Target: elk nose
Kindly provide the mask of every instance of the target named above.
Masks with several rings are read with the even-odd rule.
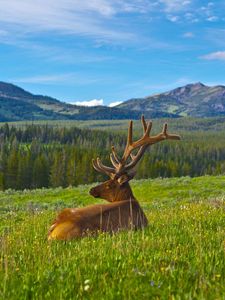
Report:
[[[98,197],[98,195],[95,188],[91,188],[89,192],[89,194],[93,196],[94,197]]]

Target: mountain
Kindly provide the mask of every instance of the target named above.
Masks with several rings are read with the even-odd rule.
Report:
[[[10,83],[0,82],[0,121],[4,122],[9,121],[34,120],[76,120],[121,119],[127,119],[131,118],[136,119],[140,117],[140,112],[125,110],[127,109],[113,108],[104,106],[88,107],[80,106],[69,104],[47,96],[38,95],[34,95]]]
[[[198,82],[199,83],[189,84],[185,86],[177,88],[168,92],[163,93],[150,96],[143,98],[135,98],[124,102],[117,106],[117,108],[130,110],[133,111],[151,114],[151,112],[158,113],[164,113],[171,114],[178,117],[188,116],[195,117],[200,117],[225,116],[225,86],[220,85],[211,87]]]
[[[0,82],[0,122],[10,121],[33,120],[89,120],[112,119],[139,119],[142,113],[148,118],[177,117],[189,116],[200,117],[225,116],[225,86],[219,86],[209,87],[199,82],[194,84],[189,84],[185,86],[177,88],[171,91],[142,98],[136,98],[126,101],[115,107],[100,106],[92,107],[87,107],[74,105],[60,101],[51,97],[40,95],[35,95],[26,91],[19,87],[9,83]]]

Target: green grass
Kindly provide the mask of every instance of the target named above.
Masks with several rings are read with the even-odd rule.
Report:
[[[93,238],[89,237],[69,242],[47,242],[46,236],[48,228],[57,211],[65,207],[83,206],[97,201],[88,195],[89,186],[81,186],[76,188],[40,190],[19,192],[9,191],[0,193],[0,215],[1,219],[0,250],[0,299],[183,299],[225,299],[225,259],[224,255],[225,243],[224,237],[225,219],[224,203],[225,195],[225,176],[212,177],[207,176],[192,179],[188,177],[179,178],[134,181],[132,185],[135,195],[142,205],[149,219],[149,225],[144,231],[130,232],[123,232],[113,235],[103,234]]]
[[[169,129],[181,132],[194,132],[192,131],[201,132],[207,131],[216,132],[220,131],[224,132],[225,121],[225,117],[198,118],[184,117],[182,118],[169,118],[153,119],[153,131],[157,132],[162,129],[162,124],[166,122],[169,124]],[[85,121],[71,120],[72,121],[62,120],[53,121],[49,120],[44,120],[42,121],[29,121],[7,122],[11,126],[15,126],[19,128],[24,128],[28,125],[34,124],[37,125],[44,125],[48,124],[49,126],[58,127],[71,127],[75,126],[80,128],[84,128],[106,130],[110,130],[122,132],[126,133],[128,125],[129,120],[87,120]],[[140,120],[134,120],[134,126],[135,130],[142,131],[142,126]],[[4,122],[0,122],[0,127],[4,125]],[[173,111],[176,107],[171,106]]]

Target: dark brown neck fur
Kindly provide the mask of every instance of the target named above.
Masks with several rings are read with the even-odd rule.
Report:
[[[134,196],[130,186],[128,182],[126,183],[124,183],[121,187],[121,188],[115,196],[115,198],[113,202],[115,202],[123,200],[136,200]]]

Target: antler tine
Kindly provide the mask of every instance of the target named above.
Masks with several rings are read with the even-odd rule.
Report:
[[[130,155],[130,154],[133,149],[132,150],[133,138],[133,121],[130,121],[129,124],[128,128],[128,132],[127,143],[125,148],[124,153],[120,162],[122,164],[124,164]]]
[[[102,164],[101,160],[98,158],[95,160],[94,158],[92,161],[93,166],[96,171],[103,173],[107,175],[112,178],[113,176],[116,172],[116,170],[114,168],[108,167]]]
[[[142,115],[141,119],[144,133],[142,138],[135,142],[134,143],[132,139],[133,127],[133,123],[134,122],[130,121],[128,131],[128,135],[127,144],[122,158],[121,163],[124,164],[129,156],[131,156],[132,159],[134,159],[134,155],[131,154],[132,151],[137,148],[144,146],[145,144],[144,140],[149,136],[152,127],[152,123],[151,121],[147,123],[146,122],[144,116]]]
[[[162,133],[165,134],[166,137],[167,133],[168,125],[166,122],[163,126],[163,128]]]
[[[142,123],[143,127],[143,137],[145,137],[149,136],[152,126],[152,122],[150,121],[147,123],[145,120],[144,115],[142,115],[141,118]],[[142,149],[146,147],[146,148],[148,147],[144,145],[142,146],[141,147],[136,155],[134,155],[131,153],[130,152],[131,159],[136,161],[136,158],[139,157],[140,157],[137,162],[139,161],[145,150],[146,149]]]
[[[114,146],[111,147],[113,158],[114,156],[114,159],[118,165],[119,164],[121,163],[119,157],[118,157]]]
[[[144,115],[141,116],[141,120],[143,127],[143,132],[145,133],[147,128],[147,124],[145,120]]]
[[[136,166],[137,163],[139,162],[148,146],[149,145],[144,145],[143,147],[142,145],[140,149],[139,149],[137,154],[136,155],[132,155],[132,159],[130,163],[129,164],[125,166],[124,170],[127,171],[128,171]]]
[[[99,172],[103,172],[102,171],[98,166],[95,159],[92,159],[92,164],[95,170]]]
[[[131,121],[129,122],[128,133],[127,146],[132,144],[132,139],[133,139],[132,135],[133,137],[133,121]]]
[[[115,174],[116,172],[114,168],[108,167],[104,165],[101,161],[99,157],[97,157],[97,164],[100,169],[103,170],[106,174],[108,173],[112,174],[111,173]]]
[[[167,132],[168,128],[168,124],[166,122],[163,127],[163,129],[162,133],[165,137],[166,139],[179,140],[182,138],[178,135],[174,134],[170,134]]]
[[[143,114],[141,117],[141,120],[143,128],[143,133],[147,132],[146,131],[147,125]],[[130,151],[130,156],[132,160],[135,158],[135,154],[134,156]]]
[[[112,165],[116,168],[120,167],[119,166],[118,160],[117,162],[113,154],[111,152],[110,154],[110,158]]]
[[[145,132],[144,137],[149,137],[151,130],[152,126],[152,122],[150,120],[147,125],[146,131]]]

